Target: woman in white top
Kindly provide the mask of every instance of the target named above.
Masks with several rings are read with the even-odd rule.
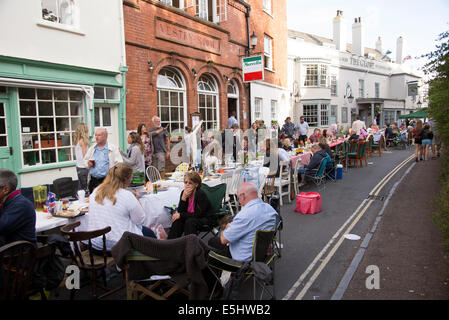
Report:
[[[145,148],[142,142],[141,138],[139,134],[135,132],[131,132],[128,136],[127,141],[129,145],[126,155],[120,149],[124,162],[130,164],[133,169],[133,178],[132,185],[140,185],[145,183],[144,179],[145,165],[144,152],[145,154]]]
[[[123,163],[118,163],[110,169],[103,183],[98,186],[89,197],[89,213],[84,217],[81,225],[83,230],[97,230],[110,226],[111,230],[106,236],[106,248],[109,252],[114,244],[119,241],[125,231],[141,235],[157,238],[149,228],[141,225],[145,222],[146,215],[140,203],[135,194],[126,189],[131,184],[133,169],[129,164]],[[99,237],[92,240],[93,247],[98,250],[102,250],[102,238]]]
[[[90,145],[89,141],[88,128],[85,123],[80,123],[76,128],[74,137],[75,149],[76,167],[78,178],[79,184],[79,188],[87,192],[88,188],[87,182],[88,178],[89,170],[85,165],[83,160],[88,150]]]

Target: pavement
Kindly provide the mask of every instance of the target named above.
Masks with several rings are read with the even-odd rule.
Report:
[[[442,233],[439,228],[432,220],[432,216],[435,212],[434,198],[439,192],[440,159],[417,162],[398,186],[385,209],[381,219],[347,288],[343,296],[343,300],[449,300],[449,267],[448,252],[444,250]],[[377,267],[379,277],[378,288],[374,287],[376,281],[370,276],[374,275],[373,266]]]

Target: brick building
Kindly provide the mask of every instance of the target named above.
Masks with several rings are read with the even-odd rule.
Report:
[[[151,119],[155,114],[161,117],[162,125],[170,124],[170,131],[182,129],[187,125],[191,125],[191,114],[199,111],[207,129],[226,129],[228,116],[235,110],[242,130],[248,128],[251,121],[258,119],[271,120],[270,113],[258,108],[256,115],[250,106],[254,103],[256,96],[250,94],[250,86],[256,86],[254,90],[258,91],[265,86],[264,93],[281,91],[287,87],[287,52],[286,1],[258,0],[249,1],[237,0],[161,0],[124,0],[125,44],[128,70],[127,77],[127,105],[126,124],[127,130],[135,130],[140,122],[152,127]],[[243,82],[241,61],[244,56],[265,54],[265,80],[249,84]],[[250,36],[254,33],[258,38],[256,47],[250,45]],[[271,39],[271,43],[267,43],[267,39]]]

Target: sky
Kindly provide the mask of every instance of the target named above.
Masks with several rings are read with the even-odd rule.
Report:
[[[347,22],[347,41],[352,43],[352,25],[355,17],[361,17],[365,30],[365,46],[375,48],[375,43],[378,37],[381,37],[383,51],[391,50],[390,58],[396,61],[396,41],[399,36],[403,36],[404,42],[403,57],[410,55],[413,59],[404,62],[418,69],[425,63],[426,59],[415,59],[436,49],[438,35],[445,31],[449,30],[449,0],[428,0],[424,1],[410,0],[374,0],[370,1],[352,0],[318,0],[314,1],[306,0],[287,0],[287,24],[289,29],[313,34],[333,39],[333,19],[336,15],[337,10],[341,10]]]

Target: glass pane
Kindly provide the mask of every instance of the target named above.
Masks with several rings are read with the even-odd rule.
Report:
[[[94,99],[105,99],[104,87],[94,87]]]
[[[54,96],[55,100],[64,100],[64,101],[68,100],[68,91],[66,90],[54,90]]]
[[[170,92],[170,101],[171,99],[170,104],[172,106],[178,106],[178,93],[176,92]]]
[[[70,131],[69,120],[68,118],[56,118],[56,131]]]
[[[37,89],[37,95],[38,99],[43,100],[51,100],[53,99],[52,90],[50,89]]]
[[[38,105],[39,115],[42,116],[53,116],[53,106],[52,102],[46,102],[38,101]]]
[[[0,147],[4,147],[7,146],[7,140],[6,136],[0,136]]]
[[[33,101],[20,101],[20,112],[21,116],[36,116],[36,103]]]
[[[207,120],[212,120],[212,109],[207,109]]]
[[[71,152],[71,148],[66,148],[62,149],[57,149],[58,155],[58,162],[71,161],[72,159]]]
[[[95,113],[95,127],[99,127],[100,125],[100,109],[98,108],[96,108],[94,109]]]
[[[70,91],[70,100],[73,101],[82,101],[82,97],[83,95],[81,91]]]
[[[206,120],[205,114],[206,116],[205,109],[201,108],[199,110],[201,115],[201,119],[204,120]]]
[[[161,91],[160,94],[160,105],[163,106],[161,105],[165,106],[169,106],[169,92],[167,91]]]
[[[111,126],[111,109],[108,107],[103,107],[102,110],[102,114],[103,126]]]
[[[38,151],[35,151],[31,152],[24,152],[23,155],[24,161],[24,165],[28,165],[31,166],[37,164],[35,163],[40,163],[39,153]]]
[[[57,116],[68,116],[69,114],[68,106],[68,102],[56,102],[55,105],[55,112]]]
[[[4,118],[0,119],[0,134],[6,134],[6,122]]]
[[[19,88],[19,98],[22,99],[35,99],[35,89],[33,88]]]
[[[25,150],[33,149],[37,149],[39,148],[38,135],[36,134],[22,134],[22,149]]]
[[[70,105],[70,114],[73,116],[77,116],[82,115],[82,103],[80,102],[71,102]]]
[[[37,123],[37,119],[35,118],[21,118],[21,124],[22,132],[35,132],[39,131],[36,129],[38,128]]]
[[[206,95],[206,104],[207,108],[211,108],[212,106],[212,97],[208,95],[207,97]]]
[[[161,121],[167,121],[171,120],[169,118],[169,108],[167,107],[161,107],[160,110],[160,115]]]
[[[179,105],[184,105],[183,94],[181,91],[179,94]]]
[[[179,118],[178,112],[179,108],[173,107],[169,108],[171,109],[171,119],[172,123],[173,121],[177,121],[181,120]]]
[[[71,135],[68,131],[67,133],[57,133],[58,146],[71,146]]]
[[[54,150],[43,150],[42,153],[42,162],[43,164],[54,163],[56,162],[56,150],[52,149]]]
[[[41,148],[53,148],[56,146],[55,139],[54,140],[55,136],[54,134],[41,134],[40,136]]]
[[[106,99],[114,100],[118,100],[119,99],[118,95],[119,97],[118,91],[119,93],[119,89],[113,88],[106,88]]]
[[[78,124],[82,122],[82,118],[80,117],[73,117],[75,118],[71,118],[71,130],[75,130],[78,125]]]
[[[177,123],[172,123],[171,126],[171,132],[175,131],[173,130],[178,130],[179,128],[179,124]]]
[[[53,118],[39,118],[39,124],[40,132],[49,132],[54,131],[54,123]]]
[[[201,94],[199,96],[199,106],[200,108],[204,108],[206,106],[205,99],[205,95]]]
[[[180,121],[183,122],[184,120],[184,109],[182,106],[180,109]]]
[[[4,104],[1,104],[0,107],[0,116],[4,116],[5,115],[4,110]]]

